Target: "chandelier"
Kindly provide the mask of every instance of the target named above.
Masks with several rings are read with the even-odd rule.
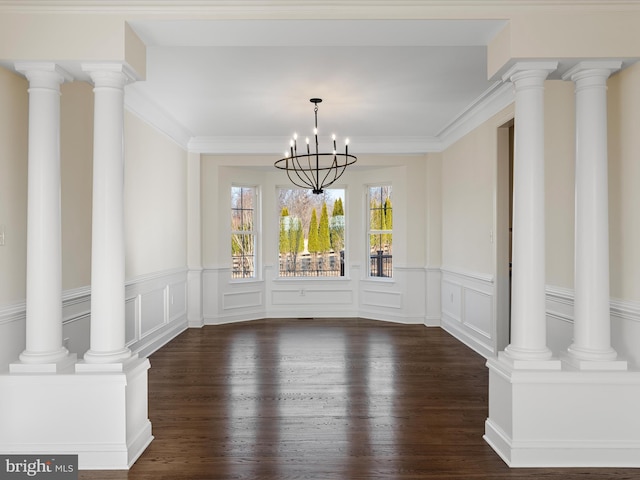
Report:
[[[315,125],[313,130],[315,147],[313,152],[311,150],[309,137],[306,138],[306,153],[298,153],[297,146],[297,134],[294,133],[293,138],[290,142],[290,151],[285,153],[285,157],[275,162],[274,166],[287,172],[288,177],[293,184],[302,188],[310,188],[314,194],[322,194],[325,188],[329,187],[342,176],[348,166],[356,162],[357,157],[348,153],[349,140],[345,138],[345,148],[344,153],[338,153],[336,146],[336,136],[332,134],[333,148],[332,153],[319,153],[318,128],[318,104],[323,100],[319,98],[311,98],[310,102],[314,103]]]

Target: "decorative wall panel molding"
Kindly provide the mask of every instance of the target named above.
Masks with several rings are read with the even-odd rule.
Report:
[[[357,312],[357,316],[369,319],[410,324],[425,324],[427,316],[427,272],[424,267],[404,266],[394,266],[393,279],[385,280],[362,278],[359,283]]]
[[[141,356],[146,356],[165,344],[187,327],[186,290],[186,269],[181,268],[152,273],[126,281],[125,320],[125,340],[128,347]],[[62,298],[63,344],[80,358],[89,347],[91,307],[91,291],[89,286],[63,291]],[[12,336],[11,343],[22,351],[24,347],[25,337],[17,338],[16,325],[20,325],[19,331],[23,332],[26,319],[26,302],[0,307],[0,336]],[[0,358],[3,363],[15,360]],[[4,368],[5,364],[0,364],[0,371]]]
[[[611,332],[612,347],[617,351],[619,357],[628,361],[633,368],[640,368],[640,351],[638,347],[640,343],[640,303],[632,300],[622,300],[613,298],[610,300]],[[553,286],[547,286],[546,291],[547,325],[547,342],[549,347],[556,354],[564,353],[573,340],[574,307],[574,290]]]
[[[271,290],[271,303],[278,306],[289,305],[293,306],[306,305],[321,305],[324,307],[329,307],[333,305],[351,305],[353,302],[353,296],[351,290],[311,288],[302,286],[299,288],[280,288]]]
[[[470,272],[448,267],[442,267],[441,294],[441,310],[442,314],[441,327],[486,358],[497,354],[496,325],[496,318],[494,306],[495,296],[495,285],[493,275],[475,272]]]
[[[263,305],[262,292],[261,290],[247,290],[249,291],[232,292],[224,293],[222,296],[222,306],[223,310],[229,310],[255,307],[259,307]]]
[[[442,309],[441,303],[442,297],[441,291],[442,285],[442,274],[439,267],[428,267],[425,269],[426,273],[426,308],[425,325],[428,326],[436,327],[441,325]]]
[[[266,317],[265,302],[265,281],[258,279],[231,280],[231,268],[227,266],[221,267],[204,267],[202,273],[202,316],[204,324],[217,324],[256,319]]]
[[[389,292],[380,290],[368,289],[362,289],[362,304],[370,306],[386,308],[401,309],[403,308],[402,301],[402,293],[398,292]]]
[[[153,273],[131,279],[126,282],[126,296],[127,300],[125,309],[126,319],[127,346],[134,352],[138,353],[142,356],[147,356],[165,344],[187,328],[187,311],[186,304],[187,268],[177,268]]]

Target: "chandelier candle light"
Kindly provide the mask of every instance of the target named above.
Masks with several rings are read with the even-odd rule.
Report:
[[[332,134],[333,146],[333,153],[319,153],[318,128],[318,104],[323,101],[319,98],[311,98],[310,102],[314,103],[315,125],[313,132],[315,139],[315,153],[310,152],[310,139],[306,137],[306,154],[297,154],[297,133],[290,142],[290,152],[285,152],[285,157],[275,162],[274,167],[286,171],[291,182],[298,187],[311,189],[314,194],[322,194],[325,188],[331,185],[341,177],[348,166],[356,162],[357,157],[348,153],[349,140],[345,138],[345,153],[338,153],[336,147],[336,136]]]

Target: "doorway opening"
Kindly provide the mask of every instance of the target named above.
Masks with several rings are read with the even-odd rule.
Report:
[[[511,119],[497,129],[497,159],[495,248],[496,296],[496,347],[498,351],[504,350],[510,341],[512,244],[513,208],[513,171],[515,131],[514,120]]]

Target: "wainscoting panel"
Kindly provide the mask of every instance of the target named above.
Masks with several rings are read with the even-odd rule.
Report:
[[[427,276],[425,267],[394,266],[393,279],[383,280],[365,278],[360,280],[359,291],[359,311],[358,315],[364,318],[401,323],[414,324],[426,324],[426,293],[427,287],[426,280]]]
[[[151,333],[165,324],[166,319],[165,314],[166,307],[165,302],[165,289],[159,289],[140,295],[140,338],[144,338]]]
[[[353,301],[352,292],[348,290],[325,289],[302,287],[295,289],[273,289],[271,293],[271,300],[272,304],[277,306],[292,305],[322,305],[326,306],[333,305],[351,305]]]
[[[19,354],[24,350],[26,345],[25,338],[25,303],[10,304],[0,308],[0,373],[8,372],[8,367],[9,363],[17,359]]]
[[[260,279],[250,279],[232,280],[231,275],[231,269],[227,267],[205,267],[202,272],[202,313],[203,323],[212,325],[263,318],[266,316],[265,301],[265,282]]]
[[[494,306],[495,288],[493,277],[482,273],[470,272],[442,267],[441,300],[442,314],[441,325],[444,329],[464,343],[484,356],[489,357],[497,354],[496,327],[496,318]]]
[[[493,299],[492,294],[470,288],[464,289],[464,324],[490,341],[491,337],[493,313]]]
[[[139,304],[140,306],[139,295],[125,299],[125,316],[126,320],[125,329],[125,338],[127,346],[132,345],[139,337]]]
[[[432,327],[440,326],[441,322],[442,304],[442,284],[440,268],[428,267],[426,270],[426,312],[425,325]]]
[[[171,322],[179,318],[187,315],[187,282],[179,282],[181,283],[169,284],[167,288],[168,316],[168,322]]]
[[[181,268],[172,270],[163,271],[129,280],[125,287],[125,343],[132,351],[143,357],[149,355],[187,328],[186,295],[186,269]],[[81,358],[90,347],[91,292],[90,287],[83,287],[64,291],[62,297],[63,345]],[[6,371],[9,363],[17,360],[18,356],[25,348],[26,304],[22,302],[0,308],[0,371]],[[173,304],[169,303],[173,295]]]
[[[629,300],[610,299],[611,325],[611,343],[621,359],[628,361],[630,369],[640,369],[640,303]],[[563,355],[572,342],[574,318],[574,290],[552,286],[547,286],[546,291],[547,325],[547,345],[556,356]]]
[[[442,314],[447,316],[451,320],[461,323],[462,321],[462,285],[450,279],[445,276],[442,280],[441,295]]]
[[[133,341],[129,344],[129,348],[141,356],[147,356],[165,344],[187,328],[186,294],[187,282],[187,268],[178,269],[158,272],[129,280],[126,285],[127,308],[126,313],[126,329],[128,336],[134,335]]]
[[[224,293],[222,296],[223,302],[223,310],[230,310],[254,307],[260,307],[263,303],[261,290],[251,290],[245,291]]]
[[[81,356],[89,347],[90,324],[91,310],[91,293],[89,287],[74,289],[63,292],[62,300],[63,334],[63,344],[70,352],[75,353]]]
[[[374,289],[362,289],[362,304],[368,306],[388,308],[398,309],[402,309],[402,293],[398,292],[390,292]]]

